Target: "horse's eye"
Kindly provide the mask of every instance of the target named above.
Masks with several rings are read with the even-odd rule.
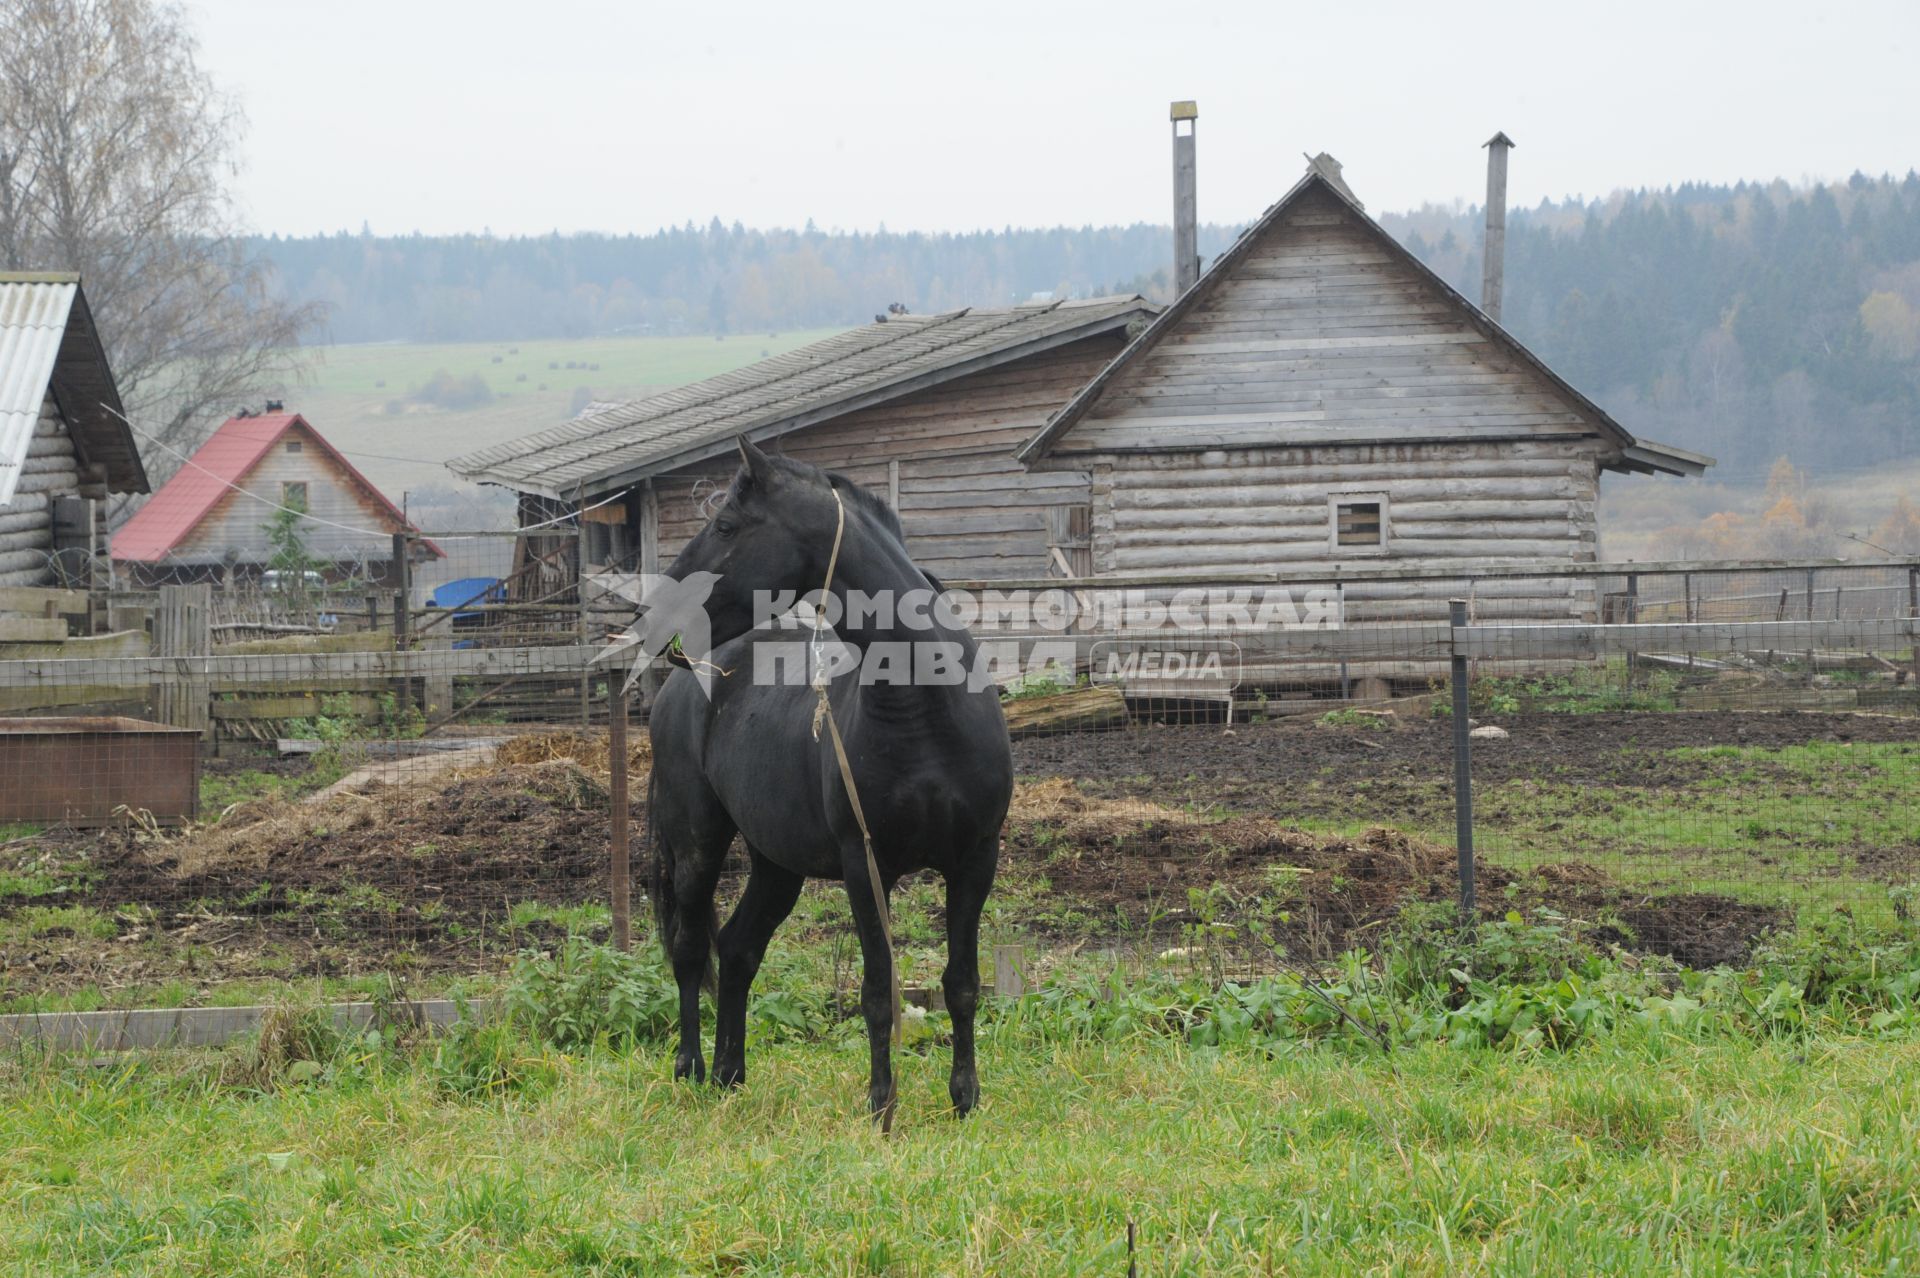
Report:
[[[715,520],[715,531],[722,537],[731,538],[737,530],[736,524],[728,520]]]

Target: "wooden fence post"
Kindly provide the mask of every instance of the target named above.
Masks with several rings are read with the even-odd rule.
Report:
[[[208,584],[161,587],[153,621],[154,655],[162,657],[203,658],[211,655],[211,625],[212,589]],[[195,663],[189,660],[156,685],[156,716],[172,726],[198,729],[205,735],[211,732],[211,684],[204,674],[195,672]]]
[[[392,577],[396,592],[392,620],[395,652],[406,652],[411,646],[410,542],[408,534],[403,531],[392,534]],[[411,681],[405,677],[395,681],[394,692],[399,713],[404,716],[412,702]]]
[[[1628,624],[1636,624],[1639,619],[1638,597],[1639,591],[1639,574],[1627,575],[1626,619]],[[1625,655],[1626,681],[1628,688],[1632,687],[1637,669],[1637,653],[1629,650]]]
[[[589,540],[589,525],[584,513],[579,516],[575,552],[575,581],[577,612],[576,617],[577,643],[590,644],[590,615],[586,577],[588,570]],[[579,696],[582,732],[589,732],[591,727],[592,676],[590,671],[583,669],[579,684]],[[624,695],[620,703],[624,706]]]
[[[631,949],[631,900],[630,877],[628,708],[624,673],[617,666],[609,668],[609,747],[611,827],[610,878],[612,937],[615,948],[623,952]]]
[[[1920,568],[1910,567],[1908,571],[1909,618],[1920,618]],[[1911,640],[1910,649],[1910,662],[1916,687],[1920,689],[1920,635]]]
[[[997,998],[1018,999],[1027,991],[1024,970],[1024,947],[1017,945],[996,945],[993,950],[994,966],[994,988]]]
[[[1458,631],[1468,623],[1466,600],[1452,600],[1450,604],[1450,617],[1454,631],[1451,676],[1457,859],[1461,921],[1469,926],[1475,918],[1475,863],[1471,784],[1468,662],[1459,645]]]

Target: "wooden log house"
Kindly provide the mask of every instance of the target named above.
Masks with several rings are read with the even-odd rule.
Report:
[[[1585,620],[1596,616],[1591,583],[1553,574],[1554,565],[1596,560],[1596,514],[1601,472],[1699,474],[1712,459],[1638,439],[1418,260],[1364,211],[1330,156],[1321,155],[1293,188],[1016,453],[1034,472],[1088,481],[1093,574],[1205,573],[1229,580],[1345,565],[1358,569],[1460,567],[1460,576],[1358,581],[1343,589],[1347,624],[1444,619],[1449,598],[1471,594],[1480,620]],[[1542,575],[1473,583],[1474,566],[1539,564]]]

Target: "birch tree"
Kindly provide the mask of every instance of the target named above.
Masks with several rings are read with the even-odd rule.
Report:
[[[266,264],[248,250],[228,185],[236,174],[244,117],[196,63],[196,43],[179,6],[152,0],[8,0],[0,6],[0,265],[9,270],[77,271],[82,280],[151,476],[164,479],[218,419],[255,392],[282,385],[298,370],[298,338],[320,318],[316,307],[291,304],[274,294]]]

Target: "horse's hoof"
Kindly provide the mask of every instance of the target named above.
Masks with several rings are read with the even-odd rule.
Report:
[[[745,1082],[746,1072],[743,1064],[716,1064],[712,1075],[715,1086],[731,1090],[740,1088]]]
[[[955,1116],[963,1118],[978,1106],[979,1092],[977,1080],[970,1075],[964,1079],[957,1078],[950,1081],[949,1090]]]
[[[873,1118],[882,1125],[883,1129],[889,1129],[896,1105],[897,1094],[893,1087],[889,1086],[884,1089],[870,1088],[869,1103]]]
[[[697,1054],[680,1053],[675,1056],[674,1076],[677,1081],[691,1080],[696,1083],[705,1082],[705,1065],[703,1059]]]

